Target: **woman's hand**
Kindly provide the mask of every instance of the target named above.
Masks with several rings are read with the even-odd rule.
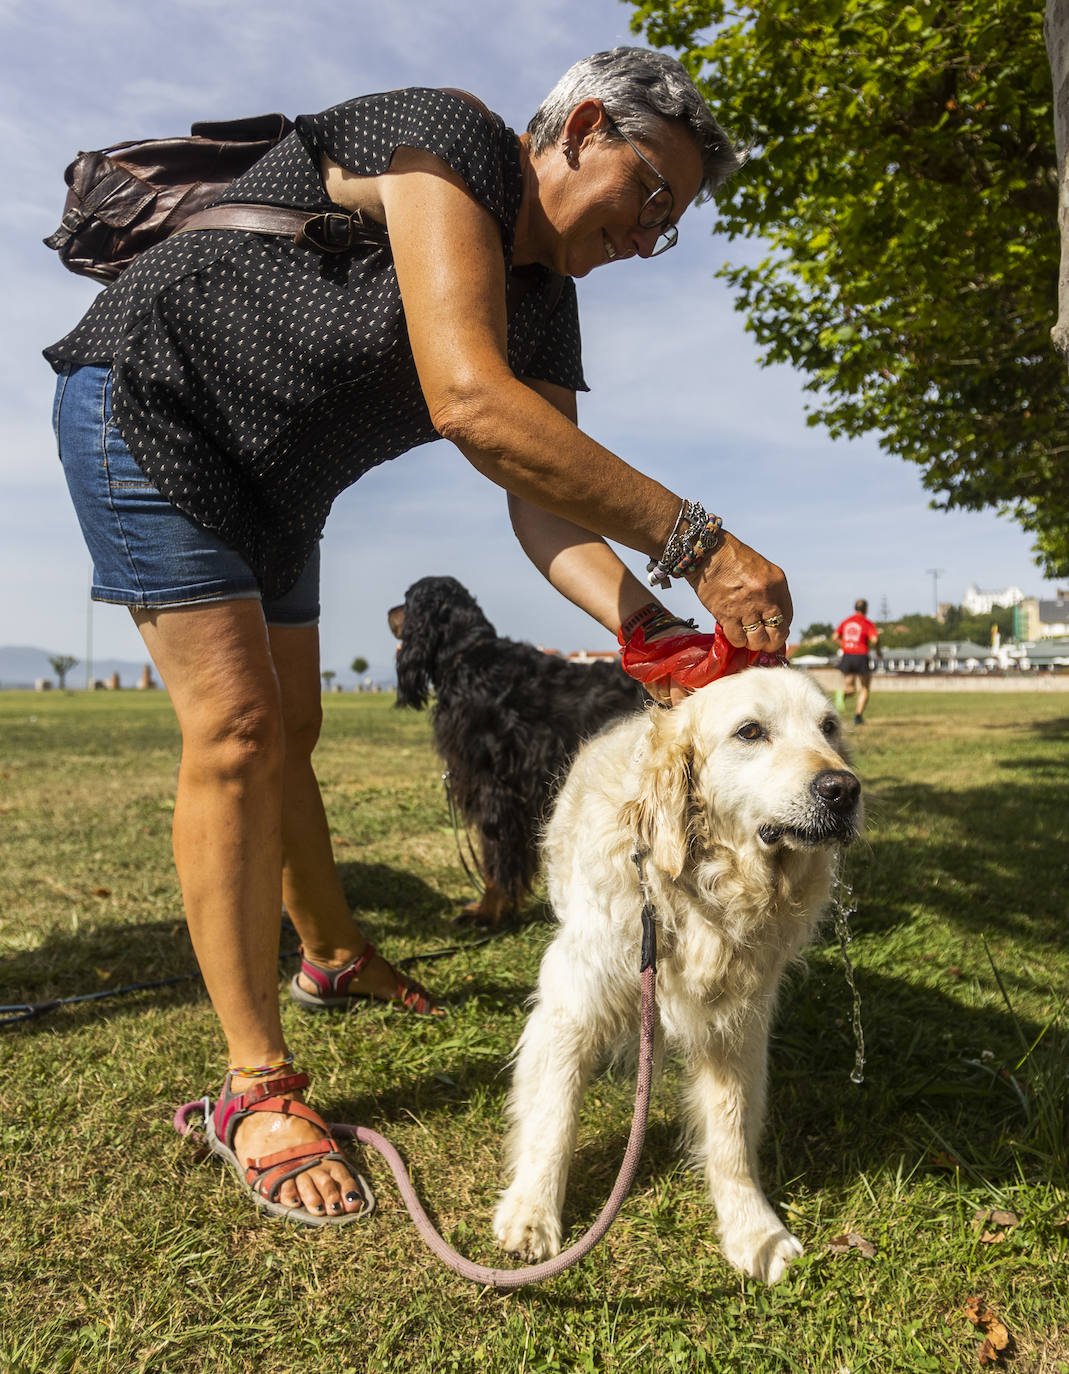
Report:
[[[702,603],[718,621],[731,645],[752,650],[774,652],[785,646],[793,617],[793,605],[783,570],[724,530],[721,546],[687,578]]]

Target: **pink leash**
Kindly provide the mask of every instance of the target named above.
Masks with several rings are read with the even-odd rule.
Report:
[[[637,853],[633,858],[638,868],[643,899],[642,918],[643,931],[641,977],[642,989],[640,1051],[633,1121],[626,1150],[614,1187],[601,1213],[587,1232],[567,1250],[542,1263],[511,1270],[486,1267],[471,1262],[450,1247],[433,1226],[425,1212],[398,1151],[383,1136],[369,1128],[341,1123],[330,1124],[332,1134],[352,1139],[377,1151],[386,1161],[395,1177],[402,1199],[423,1241],[440,1260],[463,1278],[504,1292],[557,1276],[586,1256],[608,1232],[626,1197],[635,1176],[644,1143],[651,1092],[656,1021],[656,948],[655,917],[646,886],[643,857]],[[193,1133],[187,1118],[194,1111],[209,1111],[205,1098],[179,1107],[174,1119],[175,1129],[184,1136]]]

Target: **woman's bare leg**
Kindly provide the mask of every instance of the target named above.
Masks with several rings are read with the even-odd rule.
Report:
[[[231,1064],[259,1065],[281,1058],[286,1052],[278,1004],[278,955],[282,882],[282,800],[284,747],[280,688],[259,601],[237,600],[134,614],[138,627],[171,697],[182,732],[182,755],[174,817],[174,854],[194,950],[225,1037]],[[360,1210],[361,1202],[351,1173],[341,1164],[328,1161],[283,1184],[278,1201],[320,1212]],[[320,1138],[313,1124],[281,1114],[254,1113],[239,1125],[233,1142],[240,1161]],[[235,1074],[231,1087],[241,1091],[255,1081]]]
[[[321,727],[322,707],[318,636],[317,628],[275,626],[268,629],[272,658],[280,685],[285,743],[282,810],[282,895],[287,912],[297,929],[307,957],[325,968],[340,968],[361,954],[368,943],[353,919],[338,874],[321,795],[311,760]],[[376,955],[350,987],[388,1001],[396,995],[397,980],[386,961]],[[302,977],[302,984],[308,992],[316,992],[315,984]]]

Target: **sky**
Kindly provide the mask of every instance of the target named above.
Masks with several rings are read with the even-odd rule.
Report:
[[[567,66],[589,53],[637,40],[627,29],[632,7],[617,0],[544,0],[523,7],[494,0],[301,0],[226,6],[203,0],[0,0],[0,121],[5,195],[0,210],[0,580],[0,646],[33,645],[49,652],[144,661],[140,638],[122,608],[88,605],[90,567],[56,457],[50,422],[54,378],[40,350],[70,330],[99,288],[67,272],[40,240],[56,228],[64,199],[63,169],[77,151],[132,138],[186,133],[192,120],[315,111],[363,93],[409,85],[454,86],[475,91],[518,132]],[[932,611],[935,600],[960,602],[969,583],[1052,597],[1033,560],[1028,535],[995,513],[934,512],[916,467],[881,452],[876,438],[837,442],[808,424],[800,376],[786,367],[764,368],[717,268],[760,256],[760,245],[713,236],[711,207],[693,207],[682,221],[678,248],[660,258],[605,266],[578,284],[588,393],[580,397],[580,426],[635,467],[723,516],[726,528],[785,568],[795,602],[795,628],[843,618],[862,595],[877,615]],[[327,526],[323,549],[322,665],[343,673],[355,656],[388,665],[395,647],[384,618],[412,582],[424,575],[454,575],[476,596],[500,633],[566,651],[613,648],[612,637],[557,595],[526,560],[509,530],[503,492],[478,475],[452,446],[437,441],[375,470],[338,499]],[[704,614],[688,588],[667,593],[666,603],[683,616]],[[643,559],[621,549],[627,564],[641,573]]]

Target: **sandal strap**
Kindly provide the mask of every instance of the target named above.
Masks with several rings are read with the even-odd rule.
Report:
[[[343,1155],[325,1141],[299,1148],[300,1153],[293,1154],[292,1160],[285,1160],[280,1157],[291,1152],[280,1152],[279,1161],[275,1166],[268,1164],[266,1168],[258,1170],[251,1164],[246,1171],[246,1183],[269,1201],[275,1201],[283,1183],[298,1176],[319,1164],[331,1160],[335,1160],[348,1164]]]
[[[310,1081],[308,1075],[303,1073],[293,1074],[259,1083],[241,1092],[230,1092],[230,1084],[232,1075],[228,1073],[213,1113],[213,1122],[216,1135],[228,1148],[232,1148],[233,1134],[239,1124],[251,1110],[293,1111],[298,1105],[304,1110],[297,1115],[311,1110],[280,1095],[305,1089]]]
[[[266,1156],[250,1158],[246,1166],[247,1173],[261,1174],[282,1164],[291,1163],[301,1159],[317,1159],[322,1155],[339,1152],[337,1143],[330,1135],[317,1142],[307,1142],[287,1148]]]
[[[301,972],[315,983],[319,995],[323,997],[344,996],[351,981],[360,975],[376,954],[375,947],[369,942],[363,952],[347,964],[337,969],[329,969],[314,963],[302,955]]]
[[[250,1109],[256,1104],[269,1098],[306,1088],[311,1081],[306,1073],[297,1073],[282,1077],[258,1082],[251,1087],[231,1096],[236,1099],[240,1098],[244,1109]]]
[[[428,1015],[435,1009],[436,1005],[430,993],[417,981],[409,979],[393,969],[397,982],[397,998],[404,1004],[406,1008],[422,1015]]]

